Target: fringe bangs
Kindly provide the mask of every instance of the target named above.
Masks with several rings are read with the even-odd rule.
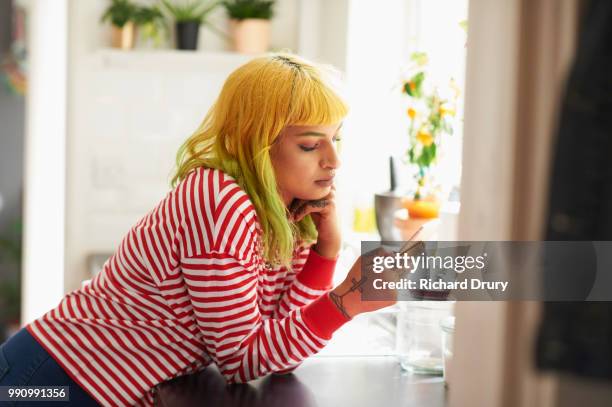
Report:
[[[292,101],[287,124],[292,125],[328,125],[341,122],[348,113],[349,109],[347,104],[341,95],[339,86],[335,86],[333,75],[339,75],[339,73],[332,71],[327,72],[321,69],[321,76],[317,75],[317,72],[308,72],[308,75],[300,74],[296,75],[294,85]]]

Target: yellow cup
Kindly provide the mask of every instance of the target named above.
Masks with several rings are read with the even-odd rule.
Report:
[[[370,233],[376,231],[376,221],[375,210],[373,206],[365,206],[363,207],[355,207],[354,211],[353,224],[353,231],[360,233]]]

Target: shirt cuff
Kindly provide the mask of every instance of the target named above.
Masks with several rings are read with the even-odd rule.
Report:
[[[303,312],[303,319],[305,323],[315,334],[324,339],[331,339],[333,333],[351,319],[342,314],[340,311],[329,297],[329,293],[326,293],[321,296],[311,303],[304,307]]]
[[[333,275],[338,258],[332,259],[319,255],[311,246],[308,257],[302,269],[296,277],[299,282],[312,289],[319,290],[327,290],[332,288],[333,282]]]

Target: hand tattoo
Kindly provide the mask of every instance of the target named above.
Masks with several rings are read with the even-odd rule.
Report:
[[[321,208],[325,207],[329,205],[329,200],[323,198],[321,199],[311,201],[307,201],[301,206],[292,210],[294,218],[296,218],[300,215],[305,212],[306,209],[309,205],[313,207]]]

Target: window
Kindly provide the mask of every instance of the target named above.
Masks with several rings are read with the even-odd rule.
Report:
[[[342,152],[343,164],[339,179],[343,230],[350,241],[357,241],[369,235],[355,235],[353,225],[355,211],[366,205],[372,207],[374,194],[389,189],[389,155],[404,155],[408,147],[407,133],[409,122],[406,114],[407,100],[400,91],[411,54],[416,51],[426,52],[429,57],[428,71],[436,83],[446,83],[453,77],[459,88],[463,89],[465,68],[467,0],[390,0],[375,10],[370,2],[352,1],[349,9],[347,43],[346,72],[347,92],[351,106],[351,112],[345,123],[345,141]],[[441,181],[458,191],[461,169],[462,101],[460,97],[456,119],[455,134],[445,139],[444,158],[440,160]],[[406,185],[412,182],[406,168],[399,175],[399,181]]]
[[[346,70],[347,93],[352,110],[344,125],[344,141],[341,152],[343,167],[339,173],[339,208],[345,245],[338,264],[335,282],[340,283],[359,254],[361,240],[377,240],[376,230],[357,232],[354,227],[355,213],[362,217],[366,211],[373,217],[374,194],[389,189],[388,156],[404,154],[408,147],[408,118],[406,114],[407,101],[401,93],[402,75],[412,53],[416,51],[425,52],[429,55],[429,74],[438,82],[454,78],[459,88],[463,90],[466,52],[466,27],[468,0],[390,0],[374,8],[371,2],[349,1],[346,49]],[[322,354],[393,354],[395,339],[395,310],[385,309],[378,313],[362,315],[342,328]],[[444,160],[440,163],[441,180],[458,190],[460,181],[463,99],[461,94],[458,104],[455,133],[446,139]],[[399,179],[404,184],[410,181],[405,168]]]

